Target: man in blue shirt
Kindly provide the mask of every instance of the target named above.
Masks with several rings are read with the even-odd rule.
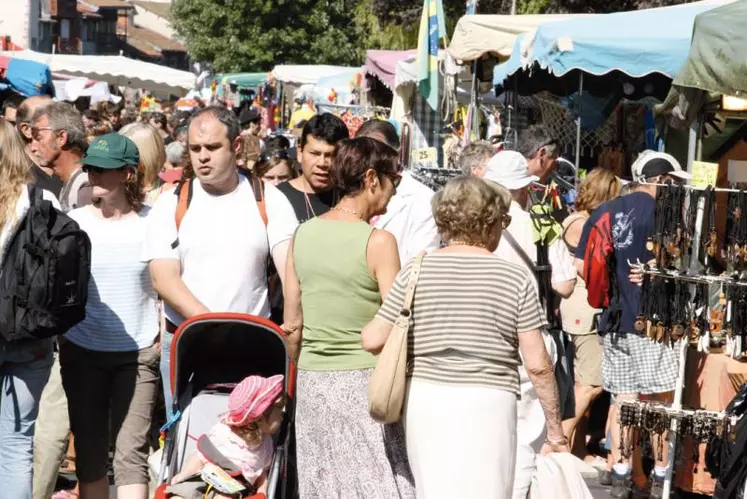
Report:
[[[654,257],[645,244],[654,231],[656,184],[667,182],[679,182],[690,178],[673,156],[646,150],[637,159],[632,168],[635,185],[630,194],[608,201],[595,210],[585,225],[576,253],[576,264],[580,274],[583,269],[583,261],[592,227],[603,216],[608,214],[615,248],[615,273],[619,296],[610,300],[616,304],[602,311],[597,331],[604,336],[603,371],[604,389],[615,396],[616,401],[635,400],[640,396],[663,402],[669,401],[675,388],[678,371],[678,359],[675,350],[666,345],[655,342],[635,330],[634,324],[639,311],[641,289],[638,283],[631,282],[629,262],[647,262]],[[620,453],[620,427],[616,408],[610,412],[612,443],[611,450],[615,464],[612,475],[613,487],[610,495],[614,498],[629,498],[632,490],[631,469],[630,462],[622,460]],[[661,498],[667,460],[665,444],[663,455],[657,457],[650,497]]]

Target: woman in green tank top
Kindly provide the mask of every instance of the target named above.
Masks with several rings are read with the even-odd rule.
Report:
[[[342,197],[339,204],[326,213],[301,225],[289,250],[285,286],[285,328],[289,333],[289,346],[298,366],[296,412],[297,458],[300,496],[306,499],[327,497],[374,498],[415,497],[401,426],[395,425],[382,426],[371,419],[368,413],[367,384],[377,358],[362,349],[361,330],[374,317],[400,268],[395,238],[389,233],[372,227],[367,220],[383,213],[399,182],[398,153],[386,144],[369,138],[359,138],[340,142],[332,170],[334,184]]]

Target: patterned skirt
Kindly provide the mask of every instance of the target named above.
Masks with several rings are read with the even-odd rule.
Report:
[[[365,370],[321,372],[299,370],[297,380],[296,428],[297,444],[297,458],[300,499],[397,499],[408,499],[416,497],[408,461],[402,424],[380,425],[368,415],[368,383],[372,370]]]

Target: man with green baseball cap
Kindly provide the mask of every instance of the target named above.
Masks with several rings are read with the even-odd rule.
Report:
[[[79,161],[89,170],[98,168],[108,170],[121,168],[132,165],[137,166],[139,163],[139,152],[135,143],[130,139],[117,133],[111,133],[94,138],[91,142],[84,157]]]

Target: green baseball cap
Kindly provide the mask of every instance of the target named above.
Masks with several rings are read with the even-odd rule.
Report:
[[[135,143],[130,139],[117,133],[112,133],[93,138],[88,148],[84,157],[80,161],[83,165],[87,165],[107,169],[116,169],[131,165],[139,165],[139,152]]]

